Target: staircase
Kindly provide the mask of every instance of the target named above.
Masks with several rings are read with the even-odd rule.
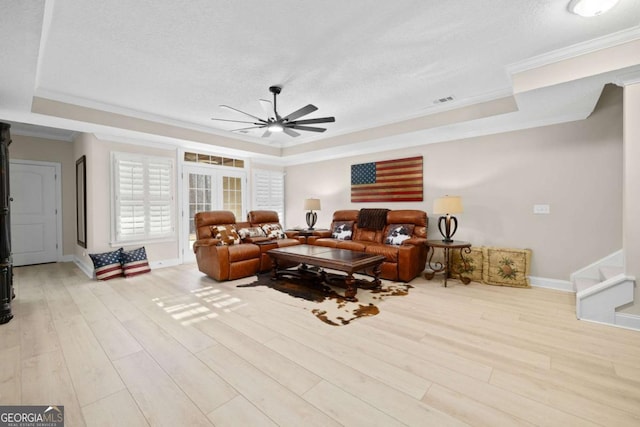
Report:
[[[616,308],[629,303],[633,302],[635,278],[624,274],[624,259],[622,251],[618,251],[572,274],[571,278],[576,294],[576,314],[578,319],[587,320],[616,325]]]

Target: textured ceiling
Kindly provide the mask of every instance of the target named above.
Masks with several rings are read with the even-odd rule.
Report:
[[[0,118],[80,131],[108,132],[117,126],[101,126],[31,112],[32,98],[38,97],[203,131],[258,144],[280,147],[304,145],[396,122],[513,94],[508,67],[535,56],[634,28],[640,23],[640,0],[622,0],[610,13],[589,20],[566,12],[567,0],[417,1],[372,2],[363,0],[318,2],[290,0],[228,2],[205,0],[186,1],[164,0],[126,2],[110,0],[2,1],[0,44],[5,55],[0,73]],[[245,135],[227,132],[238,125],[211,121],[210,117],[243,120],[242,116],[218,106],[226,104],[258,116],[264,116],[257,99],[271,97],[267,87],[277,84],[284,87],[278,102],[279,113],[286,114],[311,102],[320,109],[305,118],[336,116],[324,134],[306,133],[296,139],[277,134],[268,139],[260,138],[262,131]],[[545,99],[518,98],[518,109],[526,114],[528,101],[531,114],[569,114],[569,107],[588,108],[599,88],[577,86],[563,89],[562,99],[548,91]],[[433,100],[453,95],[452,103],[436,105]]]

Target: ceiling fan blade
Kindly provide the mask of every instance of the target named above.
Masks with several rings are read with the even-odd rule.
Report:
[[[301,135],[299,133],[292,130],[291,128],[285,127],[283,130],[284,133],[292,137],[297,137]]]
[[[271,134],[271,133],[269,129],[268,129],[263,133],[262,138],[266,138],[272,135]]]
[[[327,130],[324,128],[313,127],[307,126],[299,126],[295,125],[290,127],[297,130],[309,131],[316,132],[323,132]],[[286,126],[285,129],[287,129]]]
[[[283,118],[283,121],[293,121],[298,118],[311,113],[317,110],[318,108],[311,104],[308,104],[308,105],[297,110],[293,112],[287,116]]]
[[[273,107],[273,105],[271,101],[260,99],[259,101],[268,119],[275,119],[276,117],[276,113]]]
[[[225,119],[215,118],[211,118],[211,120],[221,121],[238,123],[255,124],[257,125],[258,123],[246,121],[231,120]]]
[[[335,122],[335,118],[333,117],[324,117],[322,118],[318,118],[301,120],[290,122],[288,123],[291,124],[297,125],[302,124],[309,124],[324,123]]]
[[[247,130],[260,128],[264,128],[266,126],[262,125],[258,125],[260,126],[255,126],[242,128],[236,129],[231,130],[231,132],[234,132]]]
[[[242,111],[232,107],[225,105],[220,105],[220,107],[232,110],[240,113],[264,123],[266,122],[266,121],[258,117]]]

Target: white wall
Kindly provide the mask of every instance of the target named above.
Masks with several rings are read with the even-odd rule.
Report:
[[[624,86],[624,171],[624,249],[626,274],[634,276],[636,280],[634,306],[624,310],[626,312],[640,315],[640,219],[640,170],[637,166],[640,162],[640,123],[638,119],[640,115],[640,83]]]
[[[458,216],[459,228],[455,238],[470,241],[475,245],[491,245],[533,249],[531,276],[568,280],[570,273],[622,247],[622,89],[611,86],[606,88],[596,110],[588,119],[564,124],[442,143],[355,157],[294,166],[286,168],[287,227],[304,224],[303,198],[316,195],[323,202],[316,228],[328,227],[334,210],[382,207],[394,209],[421,209],[430,212],[435,198],[448,194],[462,196],[465,212]],[[415,156],[424,156],[424,203],[350,203],[350,168],[352,164]],[[551,215],[533,215],[533,205],[542,203],[551,205]],[[430,216],[429,238],[438,238],[437,217]]]

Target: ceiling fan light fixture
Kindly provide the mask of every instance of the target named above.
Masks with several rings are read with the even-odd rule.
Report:
[[[279,86],[272,86],[268,89],[273,93],[273,103],[263,99],[259,101],[267,116],[266,120],[262,118],[227,105],[220,105],[224,108],[242,114],[252,120],[234,120],[218,118],[212,118],[212,120],[228,122],[242,123],[246,125],[252,125],[237,129],[232,129],[231,132],[239,132],[246,133],[246,131],[254,129],[266,129],[262,136],[264,138],[268,137],[273,133],[284,133],[291,137],[297,137],[301,134],[296,131],[323,132],[327,129],[314,126],[306,126],[311,124],[330,123],[336,122],[334,117],[325,117],[297,120],[319,109],[315,106],[310,104],[298,109],[283,117],[278,114],[277,109],[277,96],[283,89]]]
[[[281,123],[277,122],[271,122],[267,127],[267,129],[271,132],[282,132],[284,131],[284,127]]]
[[[613,8],[620,0],[571,0],[568,5],[568,9],[570,12],[583,17],[594,17],[602,14]]]

